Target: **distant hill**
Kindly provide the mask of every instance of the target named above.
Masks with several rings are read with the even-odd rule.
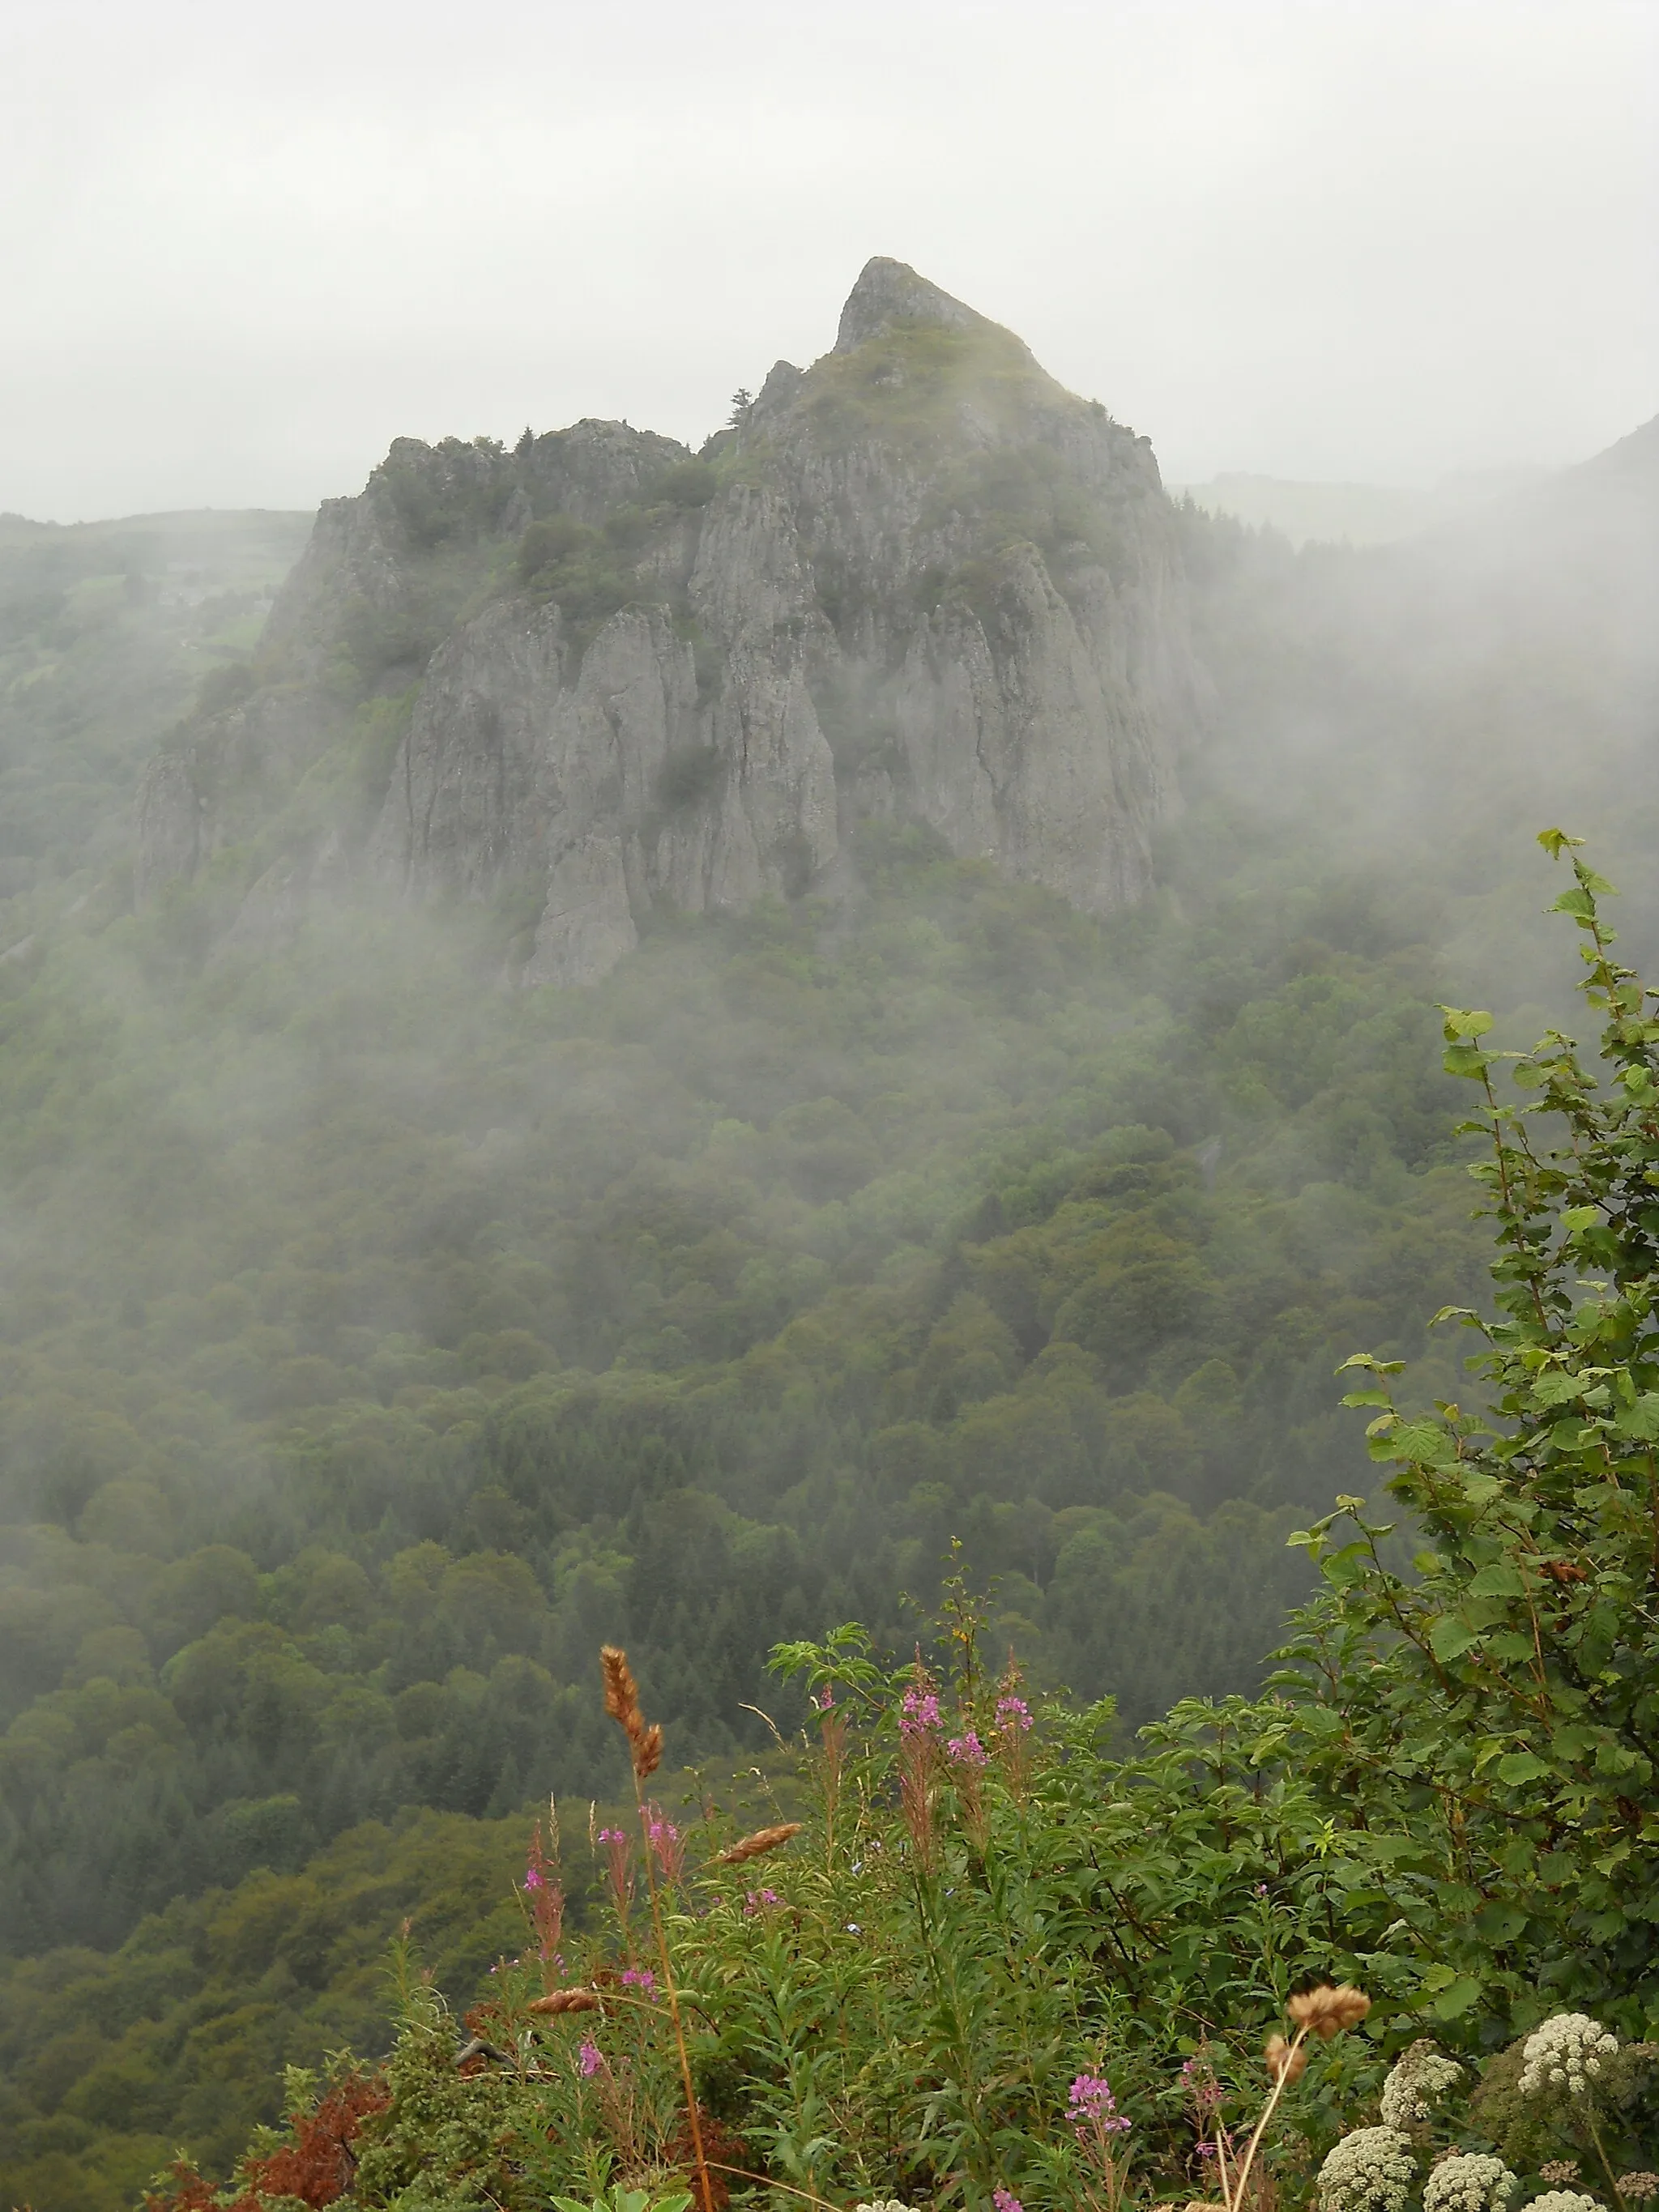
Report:
[[[1203,483],[1170,485],[1172,495],[1186,495],[1207,514],[1228,515],[1254,526],[1268,526],[1299,545],[1310,541],[1368,545],[1394,543],[1467,517],[1542,477],[1542,470],[1487,470],[1445,477],[1433,488],[1401,488],[1346,483],[1305,482],[1242,471],[1224,472]]]
[[[311,516],[264,510],[197,510],[64,526],[0,514],[0,901],[27,890],[42,872],[115,850],[125,836],[126,809],[140,770],[212,670],[247,658],[282,581],[305,544]]]

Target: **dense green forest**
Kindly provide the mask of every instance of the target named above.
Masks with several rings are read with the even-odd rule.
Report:
[[[1583,931],[1601,1066],[1555,1033],[1520,1055],[1493,1048],[1489,1012],[1444,1009],[1445,1072],[1468,1085],[1493,1238],[1488,1309],[1455,1316],[1475,1341],[1468,1401],[1415,1413],[1396,1396],[1397,1363],[1360,1353],[1344,1364],[1393,1512],[1410,1516],[1415,1555],[1391,1558],[1391,1527],[1350,1494],[1291,1539],[1320,1571],[1262,1695],[1186,1700],[1115,1753],[1111,1705],[1033,1695],[1016,1659],[992,1662],[986,1607],[958,1572],[911,1660],[886,1664],[857,1623],[774,1649],[772,1671],[811,1692],[799,1747],[799,1814],[738,1833],[746,1809],[702,1791],[678,1817],[656,1799],[664,1741],[622,1650],[599,1654],[605,1708],[629,1754],[635,1802],[568,1844],[550,1810],[526,1838],[520,1944],[459,2021],[404,1930],[392,1949],[397,2027],[386,2060],[290,2072],[283,2124],[258,2134],[222,2190],[182,2158],[145,2200],[149,2212],[288,2212],[291,2205],[683,2212],[695,2203],[1074,2207],[1312,2205],[1340,2212],[1607,2212],[1659,2196],[1659,1913],[1652,1882],[1658,1628],[1652,1610],[1659,1366],[1653,1322],[1659,1158],[1659,1000],[1616,955],[1600,876],[1574,855],[1557,908]],[[604,1904],[573,1916],[565,1869],[598,1866]]]
[[[806,1707],[766,1669],[772,1647],[857,1618],[889,1653],[921,1632],[951,1542],[1032,1683],[1116,1700],[1118,1743],[1183,1696],[1248,1693],[1313,1571],[1289,1534],[1375,1477],[1334,1369],[1355,1349],[1409,1360],[1412,1403],[1454,1395],[1461,1347],[1424,1328],[1437,1306],[1481,1303],[1486,1273],[1436,1002],[1483,998],[1525,1042],[1567,999],[1531,924],[1551,887],[1523,833],[1569,811],[1614,872],[1653,822],[1651,781],[1629,769],[1629,675],[1562,623],[1532,625],[1532,683],[1517,679],[1506,634],[1395,651],[1433,590],[1377,557],[1288,545],[1188,513],[1182,523],[1217,714],[1146,907],[1103,925],[890,823],[865,826],[851,894],[660,925],[605,983],[582,993],[501,988],[514,909],[319,908],[283,944],[239,944],[215,926],[238,855],[135,913],[124,812],[156,735],[251,647],[285,518],[265,518],[224,568],[143,530],[0,544],[0,774],[8,805],[0,945],[0,2189],[51,2212],[120,2206],[179,2144],[220,2172],[278,2099],[280,2066],[386,2042],[382,1945],[408,1916],[444,1990],[464,2003],[515,1934],[507,1887],[532,1804],[623,1794],[628,1769],[593,1679],[599,1643],[626,1642],[679,1766],[764,1768]],[[1638,874],[1631,934],[1651,927]],[[1571,714],[1583,750],[1550,749]]]

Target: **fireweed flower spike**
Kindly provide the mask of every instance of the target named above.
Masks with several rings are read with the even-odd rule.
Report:
[[[939,1699],[936,1692],[912,1688],[905,1691],[901,1702],[900,1728],[902,1735],[909,1738],[939,1731],[942,1725]]]
[[[1024,2208],[1019,2199],[1005,2188],[999,2186],[993,2191],[993,2203],[996,2212],[1024,2212]]]
[[[653,1806],[648,1808],[647,1839],[662,1879],[668,1882],[677,1882],[680,1878],[684,1865],[684,1844],[683,1835],[677,1826]]]
[[[1100,2137],[1129,2130],[1133,2124],[1128,2117],[1116,2112],[1115,2096],[1108,2079],[1083,2073],[1073,2079],[1068,2096],[1068,2113],[1080,2138]]]

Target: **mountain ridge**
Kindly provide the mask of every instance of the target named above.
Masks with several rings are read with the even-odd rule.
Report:
[[[137,884],[142,900],[239,845],[265,857],[245,921],[323,889],[376,882],[410,896],[540,898],[513,971],[523,981],[591,982],[633,946],[654,910],[708,911],[834,886],[851,823],[871,814],[917,820],[957,856],[975,855],[1097,915],[1135,903],[1150,884],[1152,831],[1180,805],[1176,762],[1203,722],[1206,683],[1192,655],[1176,521],[1148,443],[1048,378],[1021,341],[896,261],[868,263],[843,308],[834,348],[805,371],[782,362],[701,454],[629,425],[591,420],[517,444],[397,441],[356,499],[328,501],[270,618],[244,697],[216,702],[157,758],[139,799]],[[359,819],[321,818],[318,773],[357,787]]]

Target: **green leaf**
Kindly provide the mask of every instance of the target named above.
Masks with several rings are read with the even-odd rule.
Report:
[[[1509,1753],[1497,1761],[1495,1771],[1505,1784],[1517,1785],[1547,1776],[1551,1771],[1546,1761],[1528,1751]]]
[[[1523,1596],[1526,1592],[1526,1583],[1519,1570],[1507,1559],[1491,1562],[1479,1570],[1468,1584],[1468,1595],[1477,1597]]]
[[[1483,1992],[1483,1984],[1466,1975],[1459,1975],[1431,2000],[1429,2009],[1439,2020],[1450,2021],[1469,2011],[1480,2000]]]
[[[1456,1658],[1478,1642],[1483,1632],[1471,1626],[1457,1614],[1447,1613],[1440,1616],[1435,1622],[1430,1634],[1430,1644],[1437,1657],[1447,1661]]]

